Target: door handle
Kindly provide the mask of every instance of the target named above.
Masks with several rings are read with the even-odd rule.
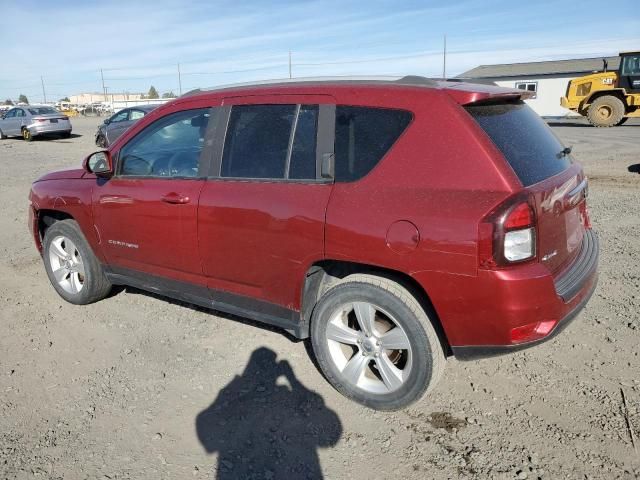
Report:
[[[188,196],[184,196],[173,192],[161,197],[162,201],[166,203],[173,204],[186,204],[190,202],[190,198]]]

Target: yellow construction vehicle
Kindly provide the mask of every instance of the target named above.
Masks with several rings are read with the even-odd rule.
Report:
[[[561,98],[561,106],[587,117],[590,123],[597,127],[609,127],[623,124],[629,118],[635,117],[640,118],[640,51],[634,52],[623,52],[619,54],[620,60],[618,71],[607,71],[607,62],[603,59],[603,72],[595,73],[574,79],[569,82],[566,96]]]

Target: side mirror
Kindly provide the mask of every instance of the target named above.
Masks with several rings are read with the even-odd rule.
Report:
[[[106,119],[102,122],[106,125],[108,125],[110,123],[110,119],[108,118]]]
[[[83,168],[88,172],[103,177],[109,177],[113,173],[112,166],[111,157],[108,151],[98,151],[88,156],[83,163]]]

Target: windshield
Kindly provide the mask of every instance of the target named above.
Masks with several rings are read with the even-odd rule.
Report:
[[[571,160],[564,146],[540,117],[522,101],[518,102],[467,106],[466,109],[487,134],[502,153],[524,186],[532,185],[564,171],[571,165]]]
[[[55,114],[59,113],[58,111],[51,107],[33,107],[28,109],[29,112],[33,115]]]

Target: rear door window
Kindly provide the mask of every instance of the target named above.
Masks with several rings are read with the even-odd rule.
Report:
[[[390,149],[409,124],[412,118],[411,112],[403,110],[351,106],[336,106],[335,149],[335,171],[336,181],[352,181],[360,179],[372,170]]]
[[[221,173],[221,177],[264,179],[316,179],[316,142],[318,115],[318,105],[275,104],[275,105],[240,105],[232,107],[224,145]]]
[[[524,186],[530,186],[562,172],[571,166],[571,157],[562,153],[564,146],[540,117],[529,107],[523,102],[505,103],[467,106],[466,109],[487,134],[506,159]]]

